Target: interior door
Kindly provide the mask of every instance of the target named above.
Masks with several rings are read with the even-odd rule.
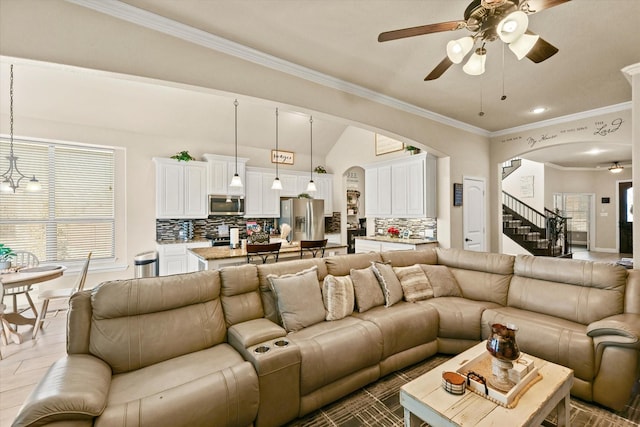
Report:
[[[482,252],[486,250],[485,219],[485,188],[486,184],[484,179],[480,178],[473,178],[463,177],[463,221],[464,249],[469,250]]]
[[[619,182],[618,186],[619,214],[619,241],[620,245],[619,252],[624,253],[633,253],[633,238],[632,234],[633,216],[633,195],[632,182]]]

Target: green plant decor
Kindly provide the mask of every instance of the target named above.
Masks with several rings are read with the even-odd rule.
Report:
[[[298,198],[306,198],[311,199],[312,197],[308,194],[306,193],[302,193],[298,195]]]
[[[9,257],[14,257],[15,255],[14,251],[10,248],[5,246],[4,244],[0,244],[0,262],[4,262],[9,261]]]
[[[314,173],[315,172],[319,174],[326,174],[327,172],[325,168],[323,166],[319,165],[314,169]]]
[[[189,154],[188,151],[181,151],[176,154],[176,155],[170,157],[173,159],[175,159],[179,161],[186,161],[184,162],[190,161],[197,160]]]
[[[414,154],[420,152],[420,149],[414,146],[408,145],[406,145],[405,148],[405,150],[410,152]]]

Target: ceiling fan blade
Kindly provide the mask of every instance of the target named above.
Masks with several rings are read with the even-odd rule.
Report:
[[[383,42],[403,38],[416,36],[434,33],[446,31],[455,30],[462,28],[467,24],[463,21],[449,21],[435,24],[431,24],[396,30],[380,33],[378,37],[378,42]]]
[[[440,77],[453,63],[447,56],[431,71],[431,73],[425,77],[424,81],[434,80]]]
[[[572,0],[528,0],[528,6],[530,13],[535,13],[540,11],[546,9],[565,3]]]
[[[558,52],[558,48],[552,45],[540,37],[536,43],[530,51],[526,55],[526,57],[535,63],[539,63],[544,61],[552,56]],[[527,31],[527,34],[534,34],[533,32]]]

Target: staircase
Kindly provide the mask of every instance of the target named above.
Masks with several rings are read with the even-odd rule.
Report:
[[[523,161],[519,158],[514,158],[510,160],[503,163],[502,168],[502,178],[503,180],[512,173],[520,167]]]
[[[571,257],[565,231],[567,219],[552,211],[545,209],[545,213],[543,214],[503,191],[503,233],[532,254],[538,256]]]

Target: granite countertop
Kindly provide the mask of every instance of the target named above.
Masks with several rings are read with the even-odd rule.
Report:
[[[191,239],[186,239],[188,240],[180,239],[166,239],[156,240],[156,243],[161,245],[170,244],[180,244],[199,243],[210,242],[210,239],[204,238],[195,238]]]
[[[247,253],[245,248],[232,249],[226,246],[221,247],[193,248],[188,250],[201,259],[206,260],[206,261],[242,257],[246,258]],[[280,253],[288,253],[301,251],[300,250],[299,242],[295,242],[291,243],[283,243],[280,250]],[[327,249],[345,248],[347,246],[333,243],[327,243],[326,248]]]
[[[396,238],[388,236],[378,236],[358,236],[354,238],[359,239],[374,241],[396,243],[400,243],[418,245],[422,244],[437,243],[437,240],[433,238]]]

